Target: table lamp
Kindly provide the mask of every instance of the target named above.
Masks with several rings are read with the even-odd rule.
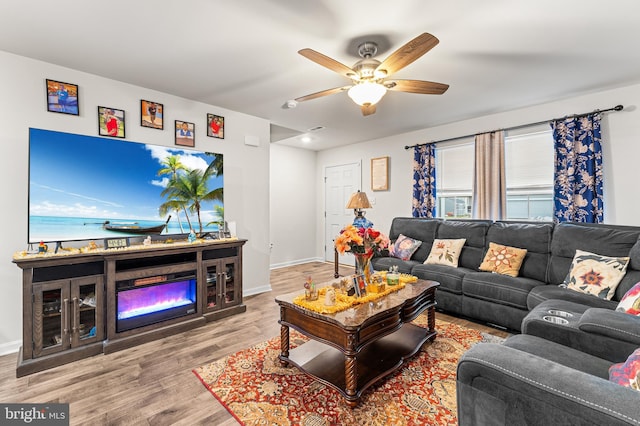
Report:
[[[371,228],[373,225],[373,223],[364,217],[363,209],[372,208],[372,206],[369,201],[367,197],[366,193],[362,192],[359,189],[357,192],[352,194],[345,208],[354,209],[355,218],[353,222],[353,225],[358,228]]]

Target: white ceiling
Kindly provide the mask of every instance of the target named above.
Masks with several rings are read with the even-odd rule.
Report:
[[[452,1],[410,0],[387,1],[371,0],[247,0],[235,1],[209,0],[156,1],[150,0],[55,0],[2,0],[0,7],[0,50],[2,50],[267,119],[275,125],[272,140],[292,136],[277,143],[317,150],[369,140],[479,116],[640,82],[639,26],[640,4],[637,0],[456,0]],[[438,37],[440,44],[393,77],[448,83],[451,88],[442,96],[390,92],[379,102],[376,114],[364,117],[345,92],[305,102],[292,109],[282,108],[287,100],[350,83],[347,79],[297,54],[298,49],[311,48],[351,67],[358,59],[356,51],[359,41],[374,40],[383,44],[376,58],[382,60],[394,50],[425,31]],[[312,142],[302,144],[299,137],[318,125],[325,129],[309,133]]]

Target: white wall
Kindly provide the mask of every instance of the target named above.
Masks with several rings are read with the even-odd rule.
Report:
[[[439,140],[535,122],[577,113],[589,112],[598,109],[606,109],[622,103],[625,108],[622,112],[604,113],[603,124],[605,223],[640,226],[640,198],[637,187],[640,152],[640,84],[512,111],[444,125],[404,134],[319,152],[317,162],[316,177],[321,176],[322,170],[327,166],[341,163],[344,158],[362,158],[362,176],[363,188],[374,205],[366,214],[377,229],[388,232],[393,218],[400,216],[411,216],[413,150],[405,150],[404,146]],[[390,190],[372,192],[370,186],[370,158],[390,156]],[[316,231],[318,241],[316,249],[318,254],[323,253],[323,222],[319,219]],[[322,211],[324,190],[322,179],[316,178],[318,211]],[[277,208],[272,212],[277,215]]]
[[[248,295],[269,289],[269,122],[262,119],[111,80],[0,51],[0,81],[4,82],[0,100],[0,144],[5,152],[0,173],[3,200],[0,216],[3,231],[0,246],[0,343],[0,354],[17,350],[22,338],[22,311],[21,270],[11,262],[14,252],[27,249],[28,153],[28,128],[32,127],[88,135],[97,135],[97,105],[126,110],[126,140],[174,147],[173,124],[175,119],[194,122],[196,126],[196,149],[216,152],[224,154],[225,204],[225,219],[236,222],[238,237],[249,239],[244,248],[244,294]],[[80,92],[80,117],[46,111],[45,78],[78,84]],[[165,129],[161,131],[140,126],[140,99],[155,100],[165,105]],[[205,133],[207,112],[225,116],[225,139],[208,138]],[[257,137],[260,141],[258,148],[244,144],[246,135]],[[55,164],[50,171],[55,174]]]
[[[272,244],[271,267],[275,268],[313,261],[323,261],[316,252],[316,224],[322,217],[322,212],[317,208],[315,193],[317,187],[315,179],[316,161],[317,152],[282,145],[272,144],[270,157],[271,163],[270,200],[271,204],[270,227]]]

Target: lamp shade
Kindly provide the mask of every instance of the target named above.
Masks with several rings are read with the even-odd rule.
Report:
[[[372,207],[367,197],[366,193],[358,191],[351,195],[346,207],[348,209],[367,209]]]
[[[367,104],[374,105],[384,96],[387,90],[386,87],[381,84],[369,81],[365,81],[351,87],[348,91],[348,96],[357,104],[362,106]]]

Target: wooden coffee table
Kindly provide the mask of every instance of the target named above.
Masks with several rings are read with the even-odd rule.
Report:
[[[407,284],[404,289],[392,293],[374,302],[358,305],[353,308],[333,314],[320,314],[295,305],[292,300],[302,292],[277,296],[275,300],[280,305],[281,343],[280,361],[284,366],[292,364],[311,377],[338,390],[351,407],[356,407],[363,392],[370,386],[398,369],[417,353],[425,342],[436,338],[435,321],[435,293],[439,283],[432,281],[419,280],[414,283]],[[290,327],[308,336],[311,340],[290,350],[289,333]],[[428,317],[428,327],[424,328],[410,323],[426,309]]]

